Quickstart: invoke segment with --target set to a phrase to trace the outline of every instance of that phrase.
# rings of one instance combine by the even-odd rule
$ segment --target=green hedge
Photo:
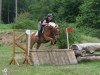
[[[67,43],[66,30],[67,27],[71,27],[72,28],[72,32],[69,33],[69,39],[70,45],[77,42],[80,42],[80,34],[77,28],[76,29],[76,25],[71,23],[72,24],[68,24],[64,22],[65,23],[61,23],[60,26],[60,37],[58,41],[57,42],[58,47],[61,48],[67,48]]]

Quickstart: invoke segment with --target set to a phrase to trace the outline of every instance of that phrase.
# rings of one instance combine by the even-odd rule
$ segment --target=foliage
[[[30,12],[33,16],[33,18],[38,19],[38,18],[46,16],[48,13],[53,12],[51,10],[53,3],[54,5],[54,0],[31,0],[31,2],[29,6],[29,10]]]
[[[76,22],[76,17],[79,13],[79,8],[78,8],[81,4],[83,0],[55,0],[55,3],[53,7],[52,6],[52,11],[53,11],[56,17],[56,21],[58,19],[62,21],[65,20],[67,22]]]
[[[79,12],[79,8],[78,8],[82,2],[84,0],[61,0],[63,1],[59,0],[18,0],[18,14],[20,14],[22,12],[27,11],[31,13],[34,19],[38,19],[40,17],[46,16],[47,14],[51,12],[52,13],[54,14],[56,20],[66,20],[68,22],[75,22],[75,19]],[[10,19],[14,19],[15,15],[15,3],[14,5],[15,1],[14,0],[10,2],[8,2],[8,0],[7,1],[5,0],[3,1],[3,5],[6,5],[4,6],[3,7],[4,11],[3,11],[4,13],[3,17],[7,17],[3,19],[5,21],[3,22],[8,21],[6,18],[11,17],[8,19],[12,20]]]
[[[15,15],[14,17],[15,14],[14,9],[15,11],[15,7],[14,4],[15,6],[14,2],[15,4],[14,0],[9,0],[11,1],[7,0],[2,0],[2,19],[4,23],[7,23],[15,21],[14,20]]]
[[[31,15],[27,12],[23,13],[21,13],[18,17],[17,21],[16,21],[14,26],[13,27],[13,28],[20,29],[37,29],[37,25],[35,20],[32,20]]]
[[[66,48],[67,46],[67,42],[66,38],[67,40],[66,33],[66,29],[67,27],[71,27],[72,28],[72,32],[69,33],[69,37],[70,45],[76,42],[80,42],[80,33],[78,31],[78,29],[77,29],[75,24],[68,24],[65,22],[63,23],[61,23],[60,28],[60,37],[57,43],[57,44],[59,47],[60,48]]]
[[[80,7],[80,13],[78,17],[77,18],[77,19],[80,24],[80,27],[82,25],[94,28],[100,28],[100,0],[84,0],[84,2]]]
[[[7,0],[2,0],[2,19],[4,23],[9,23],[14,22],[15,14],[15,0],[9,0],[11,1]],[[18,6],[18,14],[22,13],[20,12],[28,11],[29,0],[28,1],[26,0],[17,0],[18,4],[17,2]]]
[[[33,19],[38,19],[38,18],[46,16],[49,12],[53,13],[54,17],[56,21],[64,21],[72,23],[72,22],[76,22],[76,19],[78,23],[79,21],[79,26],[84,26],[82,25],[94,28],[100,28],[100,7],[99,9],[100,5],[100,0],[18,0],[18,14],[22,13],[23,12],[27,11],[31,14]],[[5,24],[6,23],[9,22],[7,21],[14,22],[15,14],[15,3],[14,5],[15,0],[11,0],[9,3],[9,0],[3,0],[3,5],[2,3],[3,7],[2,5],[3,8],[2,13],[2,18]]]

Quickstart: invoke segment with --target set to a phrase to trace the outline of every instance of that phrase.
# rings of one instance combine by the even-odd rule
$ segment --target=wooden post
[[[27,51],[29,57],[30,45],[30,41],[31,31],[30,30],[26,30],[26,34],[27,44]]]
[[[18,47],[22,49],[23,51],[24,49],[25,56],[25,60],[24,58],[23,64],[27,63],[25,64],[31,64],[30,57],[29,57],[30,43],[30,35],[29,35],[25,33],[26,37],[26,46],[25,47],[17,42],[19,41],[17,40],[23,39],[20,37],[23,37],[24,34],[20,35],[22,36],[17,37],[15,37],[16,35],[15,34],[15,30],[13,30],[13,56],[11,61],[10,64],[13,64],[11,63],[15,64],[19,65],[19,64],[16,59],[16,54],[21,53],[23,52],[16,52],[16,47]]]
[[[7,73],[7,69],[5,67],[2,71],[2,75],[9,75]]]
[[[72,28],[68,27],[66,29],[67,41],[67,49],[69,49],[69,37],[68,32],[69,34],[72,30]]]
[[[67,49],[69,49],[69,39],[68,32],[66,32],[67,38]]]
[[[10,66],[13,62],[14,66],[16,63],[19,67],[19,64],[16,59],[15,46],[15,41],[16,43],[15,37],[16,39],[15,35],[15,31],[13,29],[13,55],[12,59],[10,63]]]
[[[30,30],[26,30],[26,47],[25,54],[25,58],[23,62],[23,65],[26,61],[27,64],[31,64],[31,62],[29,56],[30,44]]]

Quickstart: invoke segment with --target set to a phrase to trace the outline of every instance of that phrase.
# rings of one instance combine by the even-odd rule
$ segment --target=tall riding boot
[[[43,28],[42,25],[40,29],[38,32],[38,44],[40,41]]]
[[[37,42],[39,43],[41,38],[41,31],[39,31],[38,34],[38,38]]]

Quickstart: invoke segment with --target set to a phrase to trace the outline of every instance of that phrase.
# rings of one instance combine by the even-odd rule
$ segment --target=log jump
[[[87,53],[93,53],[97,50],[99,49],[100,51],[100,43],[84,43],[80,44],[73,44],[71,47],[71,49],[79,51],[85,50]]]
[[[93,55],[91,56],[87,56],[81,57],[77,57],[77,61],[80,62],[86,60],[92,60],[90,61],[96,60],[100,60],[100,56],[97,56]]]
[[[77,58],[77,60],[78,62],[86,60],[100,60],[100,54],[95,54],[93,53],[97,50],[100,50],[100,43],[84,43],[80,44],[76,44],[72,45],[71,49],[73,49]],[[92,53],[92,54],[91,55],[91,53]]]
[[[69,49],[54,49],[50,50],[39,50],[35,51],[37,50],[30,51],[31,55],[31,59],[33,64],[35,65],[48,64],[59,65],[72,64],[77,64],[77,61],[73,50]]]

